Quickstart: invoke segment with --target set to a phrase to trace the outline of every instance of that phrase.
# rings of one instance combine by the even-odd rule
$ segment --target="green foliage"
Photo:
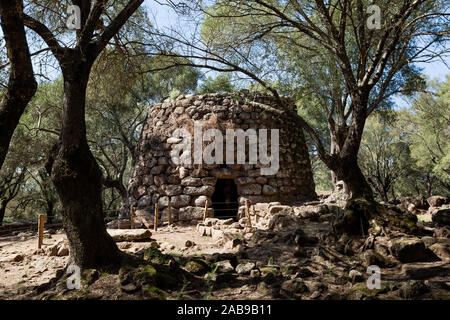
[[[231,74],[227,73],[221,73],[215,78],[210,77],[210,76],[197,88],[197,92],[200,94],[211,93],[216,93],[233,92],[235,89],[232,83],[231,82]]]
[[[419,167],[424,168],[430,168],[433,175],[442,182],[445,186],[450,187],[450,87],[450,76],[447,76],[446,82],[431,82],[429,91],[419,95],[417,100],[413,103],[412,108],[413,116],[409,118],[415,126],[411,128],[412,134],[412,155]]]
[[[362,169],[374,189],[382,200],[392,199],[402,196],[439,194],[448,195],[450,191],[450,118],[450,76],[443,82],[431,81],[427,91],[411,98],[412,108],[386,112],[380,112],[368,119],[359,154],[359,161]]]

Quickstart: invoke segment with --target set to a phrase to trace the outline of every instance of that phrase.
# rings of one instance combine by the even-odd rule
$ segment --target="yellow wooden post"
[[[38,248],[39,250],[42,246],[43,242],[44,222],[44,215],[42,214],[40,214],[38,220]]]
[[[207,199],[205,203],[205,208],[203,216],[203,221],[205,221],[205,218],[206,220],[208,210],[209,202]]]
[[[131,229],[135,229],[134,214],[134,208],[132,204],[130,207],[130,219]]]
[[[250,214],[249,202],[246,198],[245,203],[245,212],[247,217],[249,221],[250,227],[252,227],[251,215]]]
[[[169,196],[168,205],[168,224],[169,226],[172,225],[172,221],[171,206],[171,201]]]
[[[155,210],[154,215],[155,213],[154,222],[154,231],[157,231],[159,218],[159,207],[157,202],[155,205]]]

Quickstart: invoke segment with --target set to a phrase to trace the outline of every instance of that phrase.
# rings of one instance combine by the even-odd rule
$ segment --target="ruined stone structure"
[[[316,199],[315,189],[308,152],[303,132],[290,118],[281,116],[270,107],[276,106],[274,98],[260,93],[250,93],[243,89],[237,93],[229,94],[183,95],[174,100],[168,99],[149,108],[138,147],[136,164],[132,171],[129,187],[130,204],[135,206],[136,219],[148,227],[153,225],[154,206],[157,202],[160,210],[160,221],[166,221],[168,212],[167,208],[170,200],[174,221],[181,220],[187,221],[202,219],[206,201],[209,205],[208,217],[235,217],[239,214],[246,199],[253,203],[278,201],[282,203],[302,202]],[[233,136],[227,136],[227,129],[237,133],[238,129],[242,129],[241,133],[252,133],[247,129],[253,129],[259,139],[265,134],[259,129],[267,129],[267,155],[274,155],[272,129],[279,129],[279,169],[274,174],[263,174],[261,170],[273,165],[262,161],[260,153],[256,163],[250,164],[252,157],[249,146],[255,148],[255,141],[261,153],[261,140],[246,139],[245,148],[245,163],[238,163],[238,151],[233,155],[234,161],[227,161],[225,148],[228,141],[237,150],[238,139]],[[207,129],[215,129],[223,135],[223,163],[195,164],[195,129],[200,125],[205,135]],[[191,164],[173,158],[175,150],[185,141],[190,146],[194,145],[190,154],[180,152],[181,160],[192,159]],[[214,139],[208,140],[203,135],[202,151],[207,152],[210,141],[218,141],[216,135]],[[191,134],[192,140],[186,140],[184,136],[174,134],[178,128]],[[296,108],[290,99],[282,97],[282,101],[286,108]],[[217,156],[217,149],[210,154]]]

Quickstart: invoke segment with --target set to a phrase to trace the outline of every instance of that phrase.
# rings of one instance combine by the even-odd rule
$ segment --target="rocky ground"
[[[253,205],[249,216],[238,221],[209,218],[197,226],[179,225],[161,228],[155,232],[147,230],[110,230],[120,249],[139,258],[139,262],[126,263],[117,271],[84,270],[82,277],[82,287],[78,290],[67,290],[64,268],[68,260],[66,239],[62,233],[46,234],[43,250],[36,250],[36,237],[28,233],[0,239],[0,298],[7,299],[267,299],[450,299],[450,255],[449,200],[443,197],[428,200],[423,209],[417,202],[413,208],[407,204],[371,204],[364,201],[351,201],[347,203],[323,202],[308,203],[297,206],[284,206],[277,203]],[[370,290],[367,285],[369,275],[367,267],[377,265],[381,272],[381,287]]]

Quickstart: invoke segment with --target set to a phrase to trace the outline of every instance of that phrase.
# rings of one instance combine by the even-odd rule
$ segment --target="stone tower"
[[[216,217],[235,217],[241,213],[246,199],[252,203],[277,201],[283,203],[303,202],[317,199],[308,151],[303,132],[292,120],[273,111],[269,106],[276,106],[274,97],[259,93],[253,93],[243,90],[236,93],[196,95],[182,95],[174,100],[168,99],[149,108],[138,147],[136,164],[132,171],[129,186],[130,204],[135,206],[136,219],[148,227],[153,225],[154,206],[157,202],[160,210],[160,221],[167,220],[168,204],[170,200],[174,220],[192,221],[202,219],[206,201],[209,207],[208,215]],[[295,109],[295,105],[289,98],[281,97],[284,107]]]

